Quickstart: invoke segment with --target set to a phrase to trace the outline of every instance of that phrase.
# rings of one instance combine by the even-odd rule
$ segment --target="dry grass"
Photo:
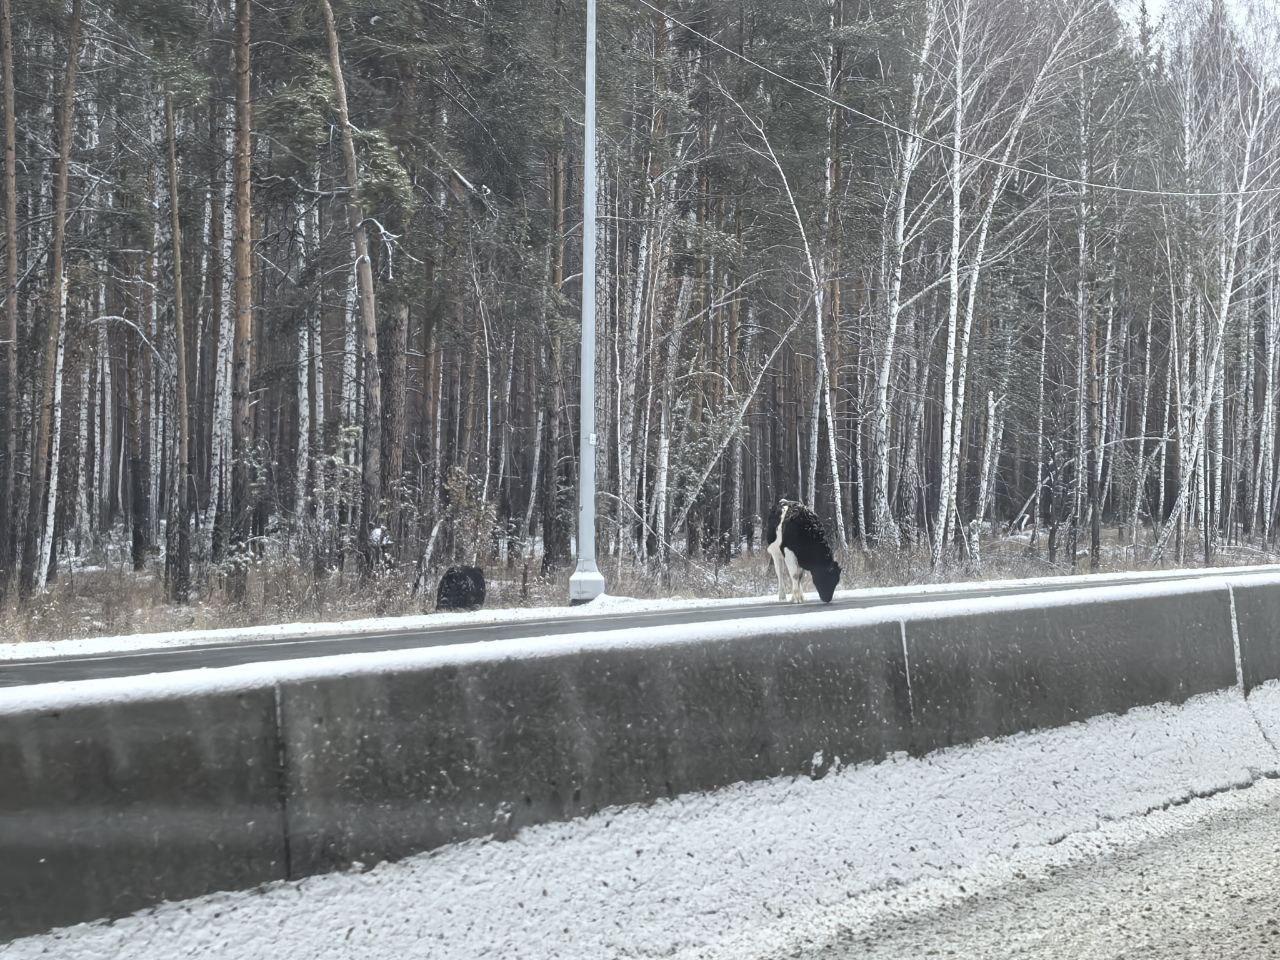
[[[341,621],[370,617],[428,613],[434,606],[434,578],[426,591],[413,595],[413,569],[389,573],[363,583],[351,568],[316,579],[310,567],[288,558],[260,562],[250,573],[247,599],[231,602],[219,577],[196,584],[198,599],[187,605],[174,605],[165,598],[159,564],[137,574],[123,564],[63,572],[46,593],[20,607],[10,599],[0,609],[0,641],[30,641],[310,621]],[[871,587],[1017,578],[1089,572],[1086,554],[1073,570],[1063,550],[1059,564],[1050,566],[1041,548],[1032,552],[1026,539],[1008,538],[984,542],[981,568],[955,558],[934,570],[926,547],[866,552],[852,548],[843,558],[843,587]],[[643,598],[671,597],[704,598],[768,595],[775,587],[774,574],[763,551],[724,563],[709,559],[674,559],[664,571],[606,558],[602,565],[610,594]],[[566,603],[569,569],[548,577],[539,576],[537,562],[487,566],[489,608],[558,606]],[[1112,529],[1103,543],[1103,572],[1151,568],[1146,549],[1135,551]],[[1215,561],[1223,566],[1271,562],[1277,558],[1249,546],[1222,548]],[[1195,550],[1188,550],[1188,565],[1195,565]]]

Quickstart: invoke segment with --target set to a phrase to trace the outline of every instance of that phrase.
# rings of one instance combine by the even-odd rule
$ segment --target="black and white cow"
[[[439,581],[436,610],[472,610],[480,608],[484,602],[486,594],[485,576],[480,568],[472,566],[450,566]]]
[[[801,503],[781,498],[769,513],[766,531],[767,550],[772,559],[778,582],[778,601],[788,600],[786,585],[788,578],[791,585],[790,598],[792,602],[803,603],[802,580],[805,572],[809,571],[821,599],[829,604],[840,579],[841,570],[828,544],[820,521],[814,513]]]

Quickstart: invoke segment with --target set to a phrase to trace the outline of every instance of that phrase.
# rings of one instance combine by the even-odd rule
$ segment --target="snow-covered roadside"
[[[192,630],[63,640],[0,643],[0,662],[16,660],[92,656],[99,654],[215,644],[300,640],[335,635],[371,635],[404,633],[464,626],[480,626],[549,620],[568,620],[586,617],[774,604],[776,600],[772,594],[763,597],[719,599],[638,599],[605,595],[581,606],[494,609],[467,613],[440,613],[334,622],[304,622],[207,630]],[[1148,571],[996,581],[979,581],[837,591],[836,600],[894,598],[945,599],[948,594],[976,590],[1034,590],[1066,583],[1074,588],[1106,585],[1115,583],[1136,584],[1162,582],[1176,576],[1190,579],[1234,577],[1280,572],[1279,566],[1255,566],[1251,567]]]
[[[298,622],[247,627],[175,631],[62,640],[0,643],[0,660],[38,659],[211,644],[244,643],[310,638],[340,634],[344,635],[400,633],[460,626],[477,626],[551,619],[567,619],[608,614],[691,608],[720,604],[735,605],[754,601],[732,600],[691,601],[682,599],[639,600],[605,595],[588,604],[570,607],[510,608],[471,612],[445,612],[417,615],[320,622]]]
[[[0,715],[34,709],[59,709],[77,705],[145,699],[167,699],[258,688],[275,683],[303,682],[325,678],[427,669],[440,666],[553,656],[623,647],[653,647],[707,643],[777,634],[778,623],[771,618],[725,618],[711,621],[576,632],[524,638],[498,639],[482,643],[461,643],[260,662],[230,666],[37,684],[0,686]],[[854,628],[860,625],[1060,607],[1177,595],[1187,590],[1184,580],[1092,587],[1087,589],[936,600],[854,608],[817,610],[787,624],[788,634]],[[1195,588],[1211,590],[1239,584],[1280,582],[1280,574],[1273,572],[1264,575],[1197,578]]]
[[[1272,747],[1280,751],[1280,681],[1271,680],[1253,689],[1248,696],[1248,705],[1263,735]]]
[[[359,873],[335,874],[160,906],[114,923],[82,925],[0,946],[3,960],[116,958],[123,960],[232,957],[471,960],[606,960],[613,957],[672,957],[707,960],[773,957],[844,922],[846,905],[861,894],[930,879],[944,881],[1127,817],[1280,773],[1280,760],[1238,690],[1198,697],[1180,706],[1152,706],[1065,727],[829,773],[824,779],[783,778],[637,807],[616,809],[570,823],[532,827],[510,842],[472,841]],[[1108,828],[1118,837],[1146,829],[1141,820]],[[1263,688],[1264,700],[1280,705],[1280,689]]]
[[[798,947],[784,954],[790,960],[870,955],[854,946],[866,943],[879,956],[890,955],[880,937],[917,924],[944,923],[948,926],[948,956],[962,956],[973,947],[950,923],[962,916],[967,904],[1019,897],[1022,910],[1029,891],[1055,888],[1075,868],[1097,863],[1101,880],[1116,875],[1123,884],[1125,861],[1166,844],[1176,847],[1183,836],[1273,808],[1280,802],[1280,779],[1261,779],[1246,789],[1225,791],[1152,812],[1149,816],[1104,822],[1097,829],[1071,835],[1057,844],[1025,847],[1004,858],[989,858],[978,864],[894,888],[875,891],[853,898],[821,919]],[[1109,915],[1119,917],[1122,929],[1125,918],[1137,914],[1145,920],[1154,894],[1145,882],[1140,896],[1130,889]],[[1037,915],[1018,927],[1043,938],[1062,917]],[[994,951],[988,942],[981,956],[1043,956],[1042,952],[1029,953],[1026,941]],[[1056,957],[1070,956],[1063,933],[1051,930],[1041,947]],[[1188,937],[1185,953],[1172,954],[1158,947],[1133,955],[1160,958],[1205,956]],[[779,954],[770,950],[759,954],[747,948],[738,960],[778,960]],[[1254,865],[1265,872],[1272,863],[1265,850],[1253,849]],[[904,960],[936,955],[904,950],[893,955]],[[1229,946],[1213,956],[1252,956],[1256,953],[1231,953]],[[1226,895],[1257,902],[1246,890]],[[676,954],[673,960],[696,960],[698,953]],[[1085,904],[1062,904],[1073,910],[1085,908]],[[1089,957],[1077,947],[1075,957]],[[1204,902],[1205,913],[1212,909],[1212,902]]]

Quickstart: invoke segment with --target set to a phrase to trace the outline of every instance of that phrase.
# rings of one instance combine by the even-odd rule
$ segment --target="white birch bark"
[[[901,532],[892,512],[890,496],[890,389],[901,307],[901,294],[908,246],[907,229],[907,207],[913,176],[924,154],[921,133],[926,80],[933,75],[928,67],[940,9],[940,0],[927,0],[923,33],[912,78],[912,94],[905,136],[900,138],[897,178],[893,195],[892,239],[889,245],[889,274],[886,297],[884,330],[880,338],[880,355],[877,362],[872,458],[875,475],[872,514],[872,524],[876,539],[897,546],[901,543]]]
[[[1249,509],[1251,517],[1260,527],[1260,543],[1266,545],[1270,534],[1270,494],[1273,484],[1275,441],[1275,409],[1277,348],[1280,343],[1280,257],[1276,257],[1269,273],[1265,303],[1263,381],[1258,390],[1263,402],[1259,428],[1258,457],[1255,467],[1255,478],[1252,491],[1254,500]],[[1280,235],[1273,215],[1270,233],[1271,249],[1275,251]]]
[[[89,536],[90,514],[88,471],[91,454],[89,447],[89,431],[91,396],[91,370],[93,366],[91,357],[86,355],[82,360],[79,375],[79,396],[76,453],[77,475],[73,526],[75,554],[82,556]]]
[[[1035,545],[1038,541],[1041,521],[1042,499],[1044,484],[1045,422],[1045,410],[1049,301],[1049,257],[1051,232],[1046,224],[1042,288],[1040,326],[1040,340],[1036,414],[1035,478],[1031,501],[1031,529],[1030,544]]]
[[[504,381],[500,414],[501,420],[499,428],[500,438],[499,450],[497,458],[497,474],[494,486],[497,498],[501,503],[503,496],[503,487],[506,482],[514,411],[513,394],[516,351],[516,331],[513,327],[508,348],[507,372]],[[499,559],[505,565],[508,560],[509,543],[512,530],[509,515],[503,519],[504,523],[499,541]],[[601,416],[600,423],[606,422]]]
[[[987,404],[986,433],[980,468],[978,499],[974,514],[969,524],[969,559],[976,569],[981,567],[981,531],[984,519],[990,506],[994,475],[999,456],[1004,427],[1004,417],[1003,398],[997,399],[993,391],[987,391]]]
[[[149,544],[160,542],[159,531],[161,520],[167,513],[161,495],[161,480],[167,447],[166,434],[165,400],[167,395],[165,372],[159,363],[153,358],[145,367],[149,372],[149,422],[150,456],[147,460],[149,496],[147,502],[148,515],[146,522]],[[151,343],[161,350],[161,333],[159,323],[159,261],[164,232],[164,218],[160,213],[164,205],[162,196],[165,191],[164,176],[156,175],[151,177],[153,193],[150,199],[152,214],[151,254],[146,261],[151,270],[145,280],[153,286],[153,293],[149,300],[148,316],[144,320]],[[151,145],[164,144],[161,122],[161,112],[158,106],[151,112]],[[163,355],[172,356],[167,349]]]
[[[231,462],[231,425],[233,337],[233,240],[235,230],[233,212],[234,177],[232,160],[234,131],[233,107],[229,105],[225,108],[224,125],[224,154],[227,158],[223,179],[223,193],[219,207],[223,221],[221,249],[214,254],[220,258],[223,281],[219,301],[211,307],[215,327],[216,349],[213,367],[213,398],[210,455],[207,480],[208,500],[201,524],[202,539],[201,553],[206,563],[212,559],[215,519],[228,500]]]
[[[619,525],[622,529],[631,529],[637,489],[634,467],[636,443],[636,419],[639,391],[639,348],[647,287],[645,281],[649,268],[649,252],[655,205],[655,187],[649,182],[646,186],[641,214],[641,230],[634,268],[634,280],[627,316],[627,324],[618,366],[617,401],[617,418]],[[632,537],[623,537],[628,549],[635,555],[638,546]]]
[[[327,494],[326,445],[326,382],[322,336],[323,322],[323,282],[317,278],[316,300],[310,312],[309,331],[310,361],[313,379],[314,417],[310,439],[313,482],[313,502],[319,542],[325,542],[330,522],[330,513]],[[310,222],[310,234],[312,250],[318,253],[321,230],[319,204],[312,207]],[[319,172],[317,167],[313,187],[319,189]]]
[[[535,421],[534,439],[534,454],[531,467],[530,486],[530,493],[521,530],[521,538],[524,543],[524,555],[526,559],[534,555],[534,548],[532,540],[532,524],[539,491],[539,476],[543,451],[542,437],[545,420],[545,408],[539,403]],[[621,550],[618,556],[621,560]]]
[[[654,526],[659,562],[665,566],[669,556],[667,519],[669,495],[670,458],[672,435],[672,413],[677,397],[676,386],[677,368],[692,292],[692,280],[686,275],[682,279],[677,299],[673,327],[668,337],[664,362],[653,500],[654,506]]]
[[[472,278],[477,300],[477,307],[480,318],[484,344],[485,394],[485,432],[482,459],[482,485],[480,499],[480,508],[482,512],[487,511],[491,478],[493,430],[494,426],[492,369],[493,351],[489,319],[473,259],[472,268]],[[475,547],[477,551],[480,545],[476,543]]]
[[[933,561],[937,565],[949,540],[952,522],[957,521],[956,500],[959,477],[969,352],[979,282],[986,258],[986,249],[996,205],[1010,176],[1026,121],[1040,104],[1062,62],[1070,59],[1089,7],[1079,3],[1058,32],[1029,89],[1021,94],[1018,109],[1001,138],[1001,152],[991,176],[992,183],[976,227],[974,251],[967,273],[968,288],[962,323],[958,315],[964,179],[970,174],[962,160],[965,150],[969,91],[966,61],[970,9],[968,0],[961,0],[955,23],[954,104],[952,110],[952,153],[949,182],[951,201],[951,237],[948,279],[947,345],[944,385],[940,458],[942,474],[934,524]]]
[[[802,242],[810,289],[810,301],[813,309],[820,399],[825,410],[825,424],[827,428],[829,463],[833,505],[839,543],[842,547],[848,544],[843,512],[843,495],[836,449],[835,423],[830,394],[830,378],[825,346],[824,323],[824,279],[820,274],[802,217],[785,171],[762,124],[738,104],[733,101],[743,116],[757,132],[767,156],[779,177]]]
[[[341,474],[335,491],[336,503],[345,503],[347,510],[343,536],[349,545],[353,543],[358,522],[359,504],[359,470],[363,437],[361,429],[361,398],[363,394],[358,363],[358,326],[360,321],[356,247],[353,239],[350,246],[351,264],[343,312],[343,350],[341,388],[341,441],[342,461]],[[438,476],[438,483],[443,483],[443,477]]]
[[[1235,185],[1236,193],[1231,206],[1225,244],[1220,255],[1214,323],[1207,333],[1206,358],[1197,374],[1200,384],[1190,426],[1190,450],[1185,462],[1194,463],[1200,460],[1205,444],[1205,429],[1217,391],[1219,366],[1223,361],[1226,329],[1234,298],[1234,287],[1246,213],[1258,195],[1248,191],[1253,181],[1254,150],[1260,133],[1273,111],[1268,87],[1259,87],[1255,92],[1253,108],[1242,119],[1244,126],[1241,132],[1243,155]],[[1162,529],[1153,552],[1155,558],[1161,557],[1176,524],[1183,518],[1190,502],[1192,485],[1184,473],[1178,496],[1170,517]]]
[[[950,257],[948,275],[947,337],[943,388],[941,438],[939,462],[942,471],[935,514],[932,549],[932,562],[937,566],[948,543],[952,501],[957,480],[955,470],[958,465],[954,451],[959,447],[956,435],[955,396],[956,384],[956,362],[960,291],[961,232],[963,213],[962,180],[962,155],[966,106],[965,75],[966,32],[968,13],[968,0],[959,0],[954,27],[956,55],[953,71],[954,98],[949,183],[951,201]]]
[[[114,463],[115,428],[115,410],[111,355],[107,323],[98,324],[97,337],[98,427],[96,435],[99,459],[95,481],[98,508],[98,521],[100,528],[105,529],[109,523],[113,496],[112,480]]]
[[[67,283],[64,275],[61,286],[60,309],[61,317],[55,364],[48,483],[44,529],[41,536],[35,579],[35,589],[38,594],[46,589],[55,533],[61,460],[63,376],[67,321]]]
[[[1137,442],[1137,467],[1135,475],[1131,521],[1132,531],[1132,544],[1136,548],[1138,542],[1141,523],[1141,507],[1149,470],[1151,459],[1147,451],[1147,427],[1150,404],[1152,372],[1152,338],[1155,309],[1153,284],[1151,302],[1148,309],[1144,341],[1142,378],[1143,384],[1139,412]]]
[[[303,536],[301,529],[306,522],[310,489],[311,415],[310,378],[312,352],[310,307],[304,309],[298,319],[295,361],[295,386],[297,412],[296,431],[294,508],[295,522],[299,538]],[[307,265],[312,252],[312,241],[309,228],[309,218],[302,199],[295,201],[295,221],[298,237],[295,283],[300,287],[306,282]]]

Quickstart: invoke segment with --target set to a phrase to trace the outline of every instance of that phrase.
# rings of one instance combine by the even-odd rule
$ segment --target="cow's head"
[[[834,592],[839,582],[841,574],[841,569],[837,561],[833,560],[827,564],[816,568],[811,571],[812,579],[821,599],[827,603],[831,602]]]

